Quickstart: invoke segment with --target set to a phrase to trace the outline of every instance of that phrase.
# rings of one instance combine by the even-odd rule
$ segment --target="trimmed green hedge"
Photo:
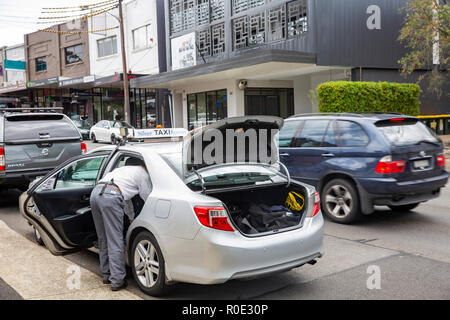
[[[419,98],[422,91],[418,84],[407,84],[383,82],[358,82],[338,81],[336,82],[329,82],[320,84],[317,89],[317,93],[316,97],[319,103],[319,112],[331,113],[351,112],[376,111],[383,112],[395,112],[414,116],[419,115],[419,107],[420,103]]]

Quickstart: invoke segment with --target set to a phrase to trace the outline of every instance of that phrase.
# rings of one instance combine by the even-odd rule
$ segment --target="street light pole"
[[[124,23],[122,5],[123,0],[119,0],[119,19],[121,39],[122,62],[123,64],[123,79],[124,101],[124,113],[126,122],[131,123],[130,118],[130,114],[129,91],[129,83],[127,67],[126,53],[125,38]]]

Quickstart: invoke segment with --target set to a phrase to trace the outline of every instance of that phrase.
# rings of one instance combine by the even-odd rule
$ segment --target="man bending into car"
[[[126,287],[125,248],[124,230],[125,202],[131,199],[138,194],[145,202],[151,191],[151,184],[149,175],[142,160],[135,158],[130,158],[126,160],[125,166],[115,169],[104,176],[93,190],[91,195],[90,202],[97,235],[98,237],[100,264],[104,284],[111,284],[111,291],[117,291]]]

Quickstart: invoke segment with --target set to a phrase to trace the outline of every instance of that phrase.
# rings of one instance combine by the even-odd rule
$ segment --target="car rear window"
[[[73,124],[62,115],[30,115],[28,116],[20,115],[11,116],[5,117],[5,129],[4,127],[5,142],[42,140],[68,138],[72,139],[80,137],[79,132]]]
[[[402,123],[390,122],[385,121],[375,124],[378,128],[384,135],[389,141],[392,145],[399,146],[405,146],[417,144],[421,142],[426,141],[433,143],[440,143],[438,139],[434,133],[427,127],[422,123],[418,121],[406,121]]]

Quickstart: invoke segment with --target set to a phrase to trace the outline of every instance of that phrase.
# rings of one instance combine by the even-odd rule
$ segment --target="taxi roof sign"
[[[177,138],[186,136],[188,132],[186,129],[182,128],[158,128],[156,129],[134,129],[133,138],[138,139],[147,139],[168,138]]]

